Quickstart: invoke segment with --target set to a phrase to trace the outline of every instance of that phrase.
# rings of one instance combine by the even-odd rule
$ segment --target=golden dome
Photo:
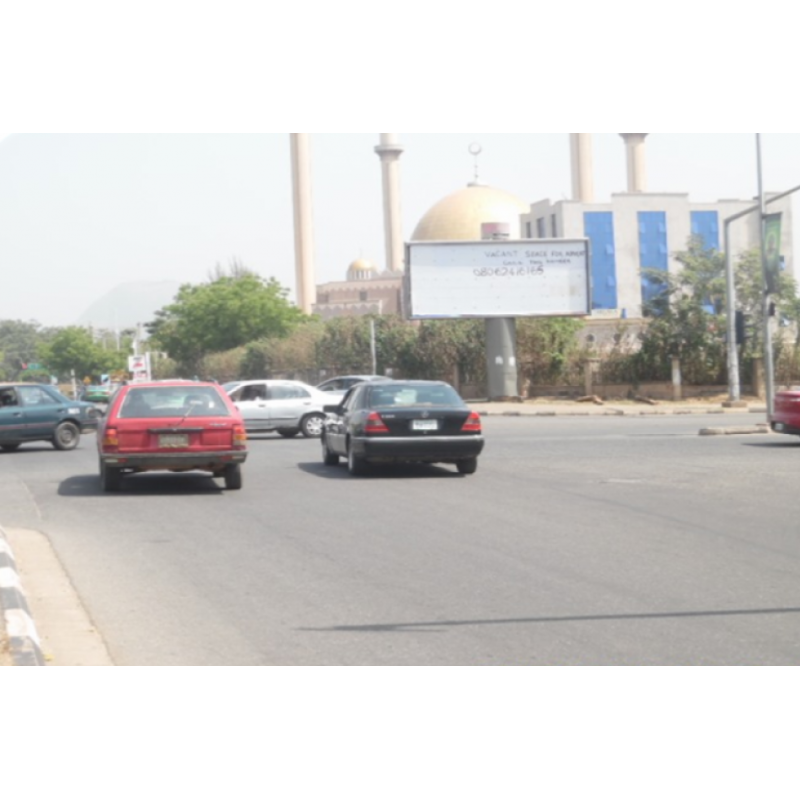
[[[421,219],[411,237],[411,241],[448,241],[481,240],[481,224],[496,222],[510,224],[510,238],[515,239],[520,237],[520,215],[530,213],[530,205],[510,193],[487,186],[471,184],[466,188],[452,193],[435,204]]]
[[[358,258],[350,264],[347,273],[347,280],[363,280],[373,278],[377,273],[377,268],[375,264],[367,259],[362,258]]]

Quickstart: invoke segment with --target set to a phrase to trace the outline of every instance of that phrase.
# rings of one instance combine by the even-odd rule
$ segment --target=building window
[[[704,248],[709,249],[719,250],[720,241],[719,232],[719,219],[716,211],[691,211],[691,229],[692,235],[699,238],[702,242]]]
[[[538,218],[537,221],[537,238],[546,238],[546,230],[545,226],[546,222],[545,218]]]
[[[617,266],[615,248],[613,216],[611,212],[585,212],[584,217],[584,235],[591,241],[592,309],[615,310],[618,304],[617,283]]]
[[[551,217],[551,229],[553,238],[558,238],[558,224],[557,215],[553,214]]]
[[[532,225],[530,221],[526,221],[526,238],[531,240],[532,236]]]
[[[368,292],[366,291],[360,291],[359,294],[359,298],[360,302],[366,302],[368,299]]]

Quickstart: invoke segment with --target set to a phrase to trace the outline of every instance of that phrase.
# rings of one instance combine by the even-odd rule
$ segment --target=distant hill
[[[113,330],[133,329],[139,322],[143,324],[153,320],[156,311],[172,303],[181,285],[178,281],[164,281],[152,282],[143,281],[120,284],[87,308],[76,321],[76,325]]]

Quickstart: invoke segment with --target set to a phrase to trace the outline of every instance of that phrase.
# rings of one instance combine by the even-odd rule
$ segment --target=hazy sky
[[[273,276],[295,294],[289,134],[9,134],[0,143],[0,319],[36,320],[45,325],[71,325],[91,303],[122,282],[147,280],[205,281],[216,265],[238,260],[266,277]],[[568,133],[402,133],[401,185],[404,235],[408,238],[420,217],[440,198],[472,181],[474,164],[467,147],[476,140],[484,147],[478,163],[481,182],[512,192],[527,201],[568,198],[571,188]],[[362,255],[384,266],[380,161],[374,152],[379,133],[321,133],[311,136],[317,282],[343,279],[349,262]],[[647,180],[650,191],[688,192],[694,201],[753,197],[757,191],[754,134],[668,134],[652,134],[647,141]],[[800,183],[800,134],[763,134],[765,185],[768,190],[782,191]],[[596,201],[626,187],[625,149],[617,133],[593,136]]]

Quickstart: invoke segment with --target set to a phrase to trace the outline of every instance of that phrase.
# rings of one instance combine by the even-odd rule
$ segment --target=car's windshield
[[[464,402],[457,392],[451,387],[447,385],[421,385],[417,386],[389,385],[381,385],[371,388],[368,406],[378,408],[393,406],[465,406]]]
[[[168,386],[133,388],[129,390],[118,413],[119,418],[152,418],[168,416],[223,417],[230,416],[230,411],[214,387],[188,386]]]

